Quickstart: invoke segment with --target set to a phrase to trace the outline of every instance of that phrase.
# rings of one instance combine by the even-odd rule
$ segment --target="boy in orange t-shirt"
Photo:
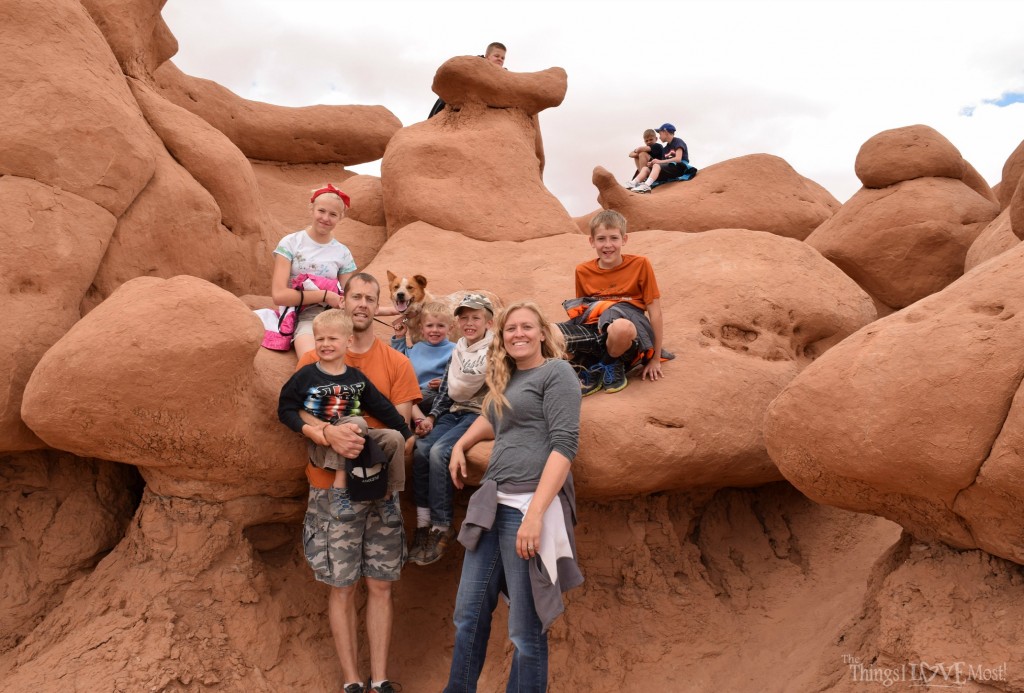
[[[628,386],[626,371],[642,363],[642,379],[658,380],[663,374],[660,361],[663,339],[663,322],[659,290],[652,265],[645,256],[622,254],[622,248],[627,243],[626,220],[619,212],[606,210],[594,216],[590,224],[590,243],[597,253],[597,258],[577,266],[575,272],[576,299],[565,303],[572,320],[559,324],[578,370],[584,397],[602,389],[610,394]]]

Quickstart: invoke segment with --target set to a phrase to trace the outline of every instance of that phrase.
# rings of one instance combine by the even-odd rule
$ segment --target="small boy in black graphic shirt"
[[[352,334],[351,318],[341,310],[333,309],[323,312],[314,319],[313,328],[316,350],[320,360],[297,370],[282,388],[279,400],[278,415],[284,424],[310,438],[310,461],[316,466],[336,471],[334,484],[335,488],[347,488],[346,461],[331,450],[324,436],[324,428],[328,425],[343,423],[357,423],[364,435],[370,435],[385,452],[393,451],[391,468],[395,473],[404,472],[404,440],[411,437],[412,433],[405,420],[386,397],[357,369],[346,365],[344,359]],[[369,428],[361,415],[365,411],[389,427],[385,429]],[[299,414],[302,409],[326,423],[322,426],[305,424]]]

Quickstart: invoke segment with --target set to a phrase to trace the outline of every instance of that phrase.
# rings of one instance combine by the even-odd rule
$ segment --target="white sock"
[[[384,679],[382,680],[371,680],[371,688],[379,686],[389,679]]]
[[[430,526],[430,512],[429,508],[423,507],[417,507],[417,528]]]

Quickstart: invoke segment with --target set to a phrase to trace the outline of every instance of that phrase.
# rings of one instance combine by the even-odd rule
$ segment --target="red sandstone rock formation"
[[[939,293],[863,329],[834,348],[794,379],[770,406],[764,429],[768,450],[783,475],[814,500],[884,516],[899,522],[919,538],[939,539],[959,548],[978,548],[1024,563],[1024,530],[1014,509],[1024,496],[1024,489],[1017,479],[1021,447],[1018,442],[1024,428],[1018,392],[1024,373],[1024,324],[1020,319],[1024,306],[1019,289],[1024,274],[1024,246],[1018,246],[983,265]]]
[[[815,230],[805,241],[850,274],[887,312],[905,307],[945,287],[962,274],[967,250],[999,210],[993,194],[983,182],[963,160],[953,145],[932,129],[921,125],[884,132],[866,141],[858,155],[856,170],[865,187],[853,196],[838,213]]]
[[[439,294],[487,281],[506,300],[534,296],[552,318],[571,291],[571,266],[590,255],[583,219],[572,220],[540,182],[535,113],[565,96],[565,72],[509,73],[473,57],[446,62],[433,86],[453,106],[442,115],[399,132],[387,149],[384,181],[344,171],[343,164],[379,157],[399,123],[382,107],[283,108],[245,101],[214,84],[183,75],[167,61],[177,46],[159,15],[162,0],[56,0],[43,12],[24,0],[9,0],[1,10],[0,198],[3,313],[22,330],[8,334],[0,452],[51,446],[68,452],[21,452],[0,459],[0,690],[332,690],[339,675],[324,614],[325,590],[311,579],[300,548],[303,445],[273,420],[277,390],[292,368],[292,356],[259,349],[260,328],[247,308],[265,300],[271,249],[281,235],[304,225],[308,190],[329,179],[353,194],[353,206],[337,235],[372,272],[424,267]],[[895,667],[908,661],[1010,663],[999,689],[1024,688],[1015,646],[1020,597],[1013,566],[979,551],[958,553],[910,539],[884,518],[814,504],[784,482],[740,491],[779,477],[766,452],[760,421],[770,400],[768,448],[800,489],[815,499],[896,519],[921,538],[938,538],[1020,560],[1020,409],[1019,247],[994,257],[1023,228],[1018,148],[1005,167],[999,197],[1007,212],[989,225],[968,258],[978,269],[939,294],[834,344],[875,317],[868,296],[833,266],[798,241],[840,208],[833,197],[777,158],[759,154],[708,167],[696,180],[633,196],[596,171],[603,204],[623,207],[633,230],[627,250],[655,258],[668,318],[666,379],[585,400],[582,451],[575,465],[581,498],[578,540],[587,580],[552,631],[552,681],[580,690],[601,690],[642,680],[669,690],[857,690],[847,659]],[[952,258],[984,224],[981,203],[995,199],[977,174],[939,135],[896,131],[869,140],[856,169],[885,194],[919,190],[964,228],[924,254]],[[461,548],[433,567],[407,570],[398,588],[391,673],[408,691],[436,690],[445,680]],[[499,689],[510,664],[500,609],[481,689]],[[464,151],[501,138],[501,169],[466,170]],[[137,509],[138,479],[129,467],[88,457],[127,462],[139,468],[147,488]],[[888,211],[882,227],[906,216],[907,205]],[[888,234],[878,242],[906,251]],[[473,451],[478,473],[486,449]]]
[[[401,127],[401,122],[383,106],[313,106],[297,108],[278,106],[243,99],[216,83],[186,75],[169,61],[154,73],[155,83],[164,98],[202,118],[234,143],[247,157],[258,160],[297,163],[337,162],[348,166],[380,159],[389,140]]]
[[[781,158],[764,154],[754,154],[733,159],[706,167],[691,181],[664,184],[648,195],[629,192],[605,169],[599,166],[593,172],[593,182],[599,192],[598,200],[603,208],[617,210],[627,218],[630,232],[651,229],[696,232],[722,228],[745,228],[802,240],[837,211],[841,205],[821,186],[801,176]]]
[[[665,305],[665,346],[678,357],[665,365],[666,378],[656,384],[633,379],[627,389],[611,397],[602,393],[585,399],[581,450],[574,466],[579,493],[593,499],[689,488],[756,485],[779,478],[763,449],[759,427],[766,405],[793,376],[832,345],[875,318],[870,299],[839,270],[801,243],[769,234],[740,230],[720,230],[694,235],[657,231],[630,234],[625,251],[651,256]],[[573,267],[593,254],[587,242],[578,233],[515,243],[477,241],[417,223],[393,236],[367,270],[381,277],[385,270],[427,272],[433,292],[440,294],[468,287],[499,264],[504,271],[490,275],[488,287],[508,302],[526,298],[536,299],[551,320],[566,319],[560,301],[573,295]],[[625,450],[645,461],[643,474],[622,474],[622,459],[608,450]],[[486,461],[487,445],[470,455],[478,463]],[[434,250],[425,258],[423,241]]]
[[[542,184],[536,149],[536,112],[560,103],[566,91],[566,72],[556,67],[540,73],[517,73],[505,71],[484,60],[469,56],[451,59],[438,70],[433,89],[459,109],[449,108],[431,119],[404,128],[391,139],[382,163],[383,196],[390,234],[418,220],[477,239],[518,241],[575,232],[576,226],[559,201]]]
[[[1002,171],[1002,177],[999,187],[998,199],[1001,209],[1007,209],[1018,187],[1019,182],[1024,173],[1024,142],[1023,140],[1005,161]]]
[[[1013,233],[1010,220],[1010,212],[1008,208],[987,225],[970,247],[966,256],[964,268],[965,273],[987,260],[1011,249],[1021,242]]]

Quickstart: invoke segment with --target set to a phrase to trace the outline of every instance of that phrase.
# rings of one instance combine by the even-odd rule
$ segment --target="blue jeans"
[[[528,570],[528,562],[516,555],[516,538],[523,516],[519,510],[499,504],[492,530],[483,533],[475,551],[466,551],[455,607],[454,620],[456,628],[455,644],[449,678],[445,693],[471,693],[477,691],[477,681],[484,664],[493,611],[498,602],[501,588],[504,583],[510,600],[508,622],[509,636],[515,648],[506,692],[543,693],[547,685],[548,653],[547,636],[536,613]]]
[[[414,502],[417,507],[426,507],[430,509],[431,521],[434,525],[451,527],[453,520],[453,487],[449,471],[451,452],[455,444],[478,416],[476,412],[461,411],[444,413],[436,422],[431,432],[415,444],[413,467],[413,482]]]

